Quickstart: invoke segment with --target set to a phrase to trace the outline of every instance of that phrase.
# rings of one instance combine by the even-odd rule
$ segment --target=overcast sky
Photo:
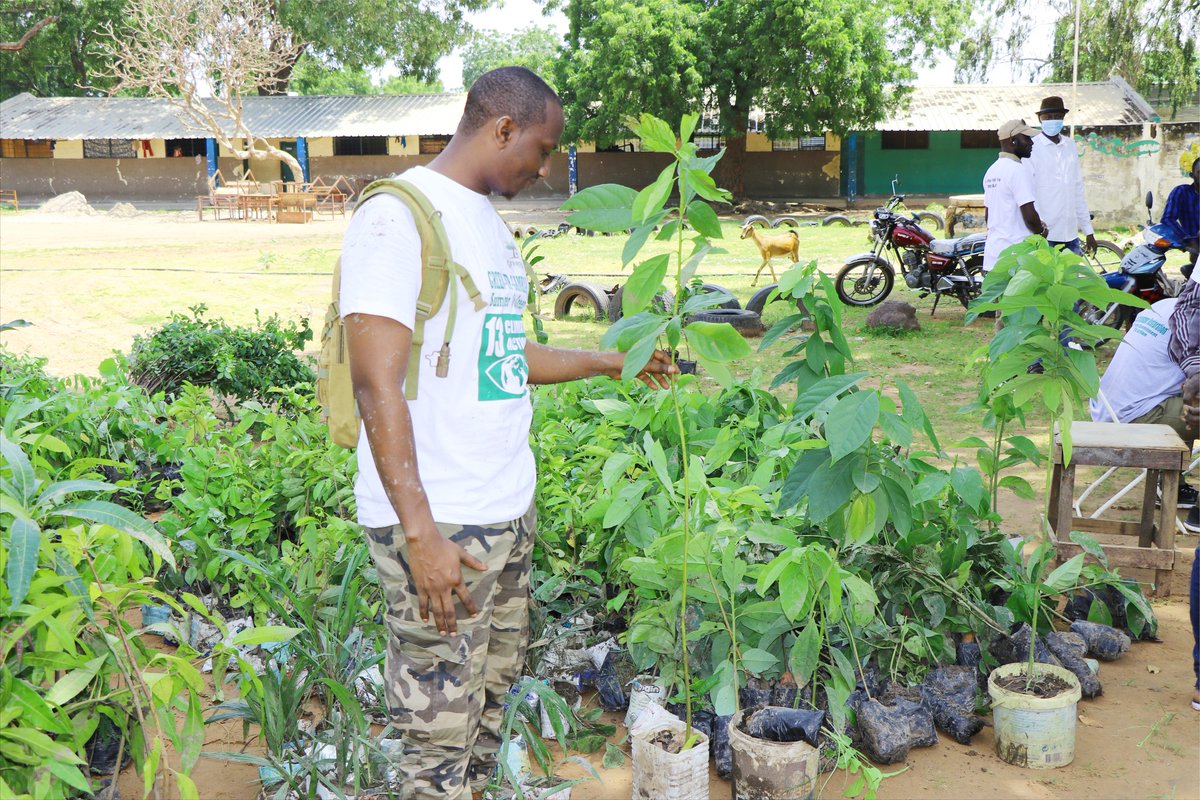
[[[533,25],[553,28],[564,35],[567,29],[567,20],[560,11],[547,16],[543,14],[542,4],[534,0],[504,0],[496,7],[467,16],[476,29],[494,29],[508,32]],[[953,59],[944,56],[934,67],[918,69],[918,82],[929,85],[953,84]],[[448,89],[461,88],[462,58],[457,52],[442,59],[439,63],[442,83]],[[1052,36],[1053,20],[1048,14],[1046,19],[1035,21],[1033,38],[1048,42]],[[993,68],[989,77],[992,82],[1014,82],[1008,63]],[[1043,15],[1049,10],[1047,6],[1040,6]],[[1021,82],[1027,82],[1026,78],[1021,78]]]

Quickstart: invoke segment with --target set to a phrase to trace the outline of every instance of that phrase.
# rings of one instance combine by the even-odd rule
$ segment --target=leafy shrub
[[[177,397],[184,383],[208,386],[218,395],[249,399],[269,400],[272,387],[288,388],[313,383],[314,373],[296,355],[313,336],[307,317],[283,326],[275,314],[263,320],[256,314],[257,328],[232,326],[219,319],[205,318],[206,307],[202,304],[190,308],[191,316],[175,313],[167,324],[145,337],[135,337],[129,359],[131,380],[152,394],[161,390],[170,399]]]

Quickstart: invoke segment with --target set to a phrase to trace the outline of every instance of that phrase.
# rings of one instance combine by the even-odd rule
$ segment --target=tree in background
[[[531,70],[553,85],[554,77],[552,70],[557,52],[562,42],[561,37],[551,29],[530,26],[511,33],[505,33],[495,30],[480,30],[472,33],[463,52],[463,88],[469,88],[480,75],[492,69],[504,66],[521,66]]]
[[[129,0],[122,25],[109,27],[102,48],[110,63],[114,90],[142,94],[167,100],[187,124],[229,149],[237,159],[274,158],[288,165],[295,177],[304,174],[297,159],[254,133],[244,115],[244,98],[271,84],[284,64],[296,62],[302,44],[283,51],[276,43],[281,39],[280,25],[270,15],[269,0]]]
[[[1197,39],[1200,34],[1200,0],[1080,0],[1079,81],[1104,81],[1115,72],[1143,93],[1160,86],[1168,87],[1174,107],[1194,101],[1200,80],[1200,63],[1197,59]],[[956,74],[958,80],[983,81],[997,62],[1007,61],[1013,64],[1013,78],[1066,83],[1072,81],[1075,26],[1075,0],[1048,0],[1048,5],[1055,22],[1053,39],[1048,52],[1039,50],[1031,39],[1031,21],[1035,8],[1046,7],[1047,0],[1005,0],[991,0],[990,13],[976,16],[977,24],[959,47]]]
[[[865,0],[655,0],[568,0],[565,10],[570,26],[563,55],[557,63],[556,78],[567,108],[567,137],[596,141],[601,148],[629,135],[621,119],[642,112],[677,120],[685,109],[702,104],[728,148],[718,167],[718,181],[739,197],[745,192],[742,175],[751,108],[764,110],[767,134],[776,139],[830,131],[839,134],[872,126],[904,99],[904,84],[914,77],[913,65],[929,61],[953,42],[965,21],[966,0],[910,0],[902,4],[882,4]]]
[[[290,77],[289,91],[301,95],[375,95],[428,94],[444,92],[440,79],[429,82],[409,76],[396,76],[378,83],[374,82],[365,69],[329,68],[313,57],[305,54],[298,62]]]
[[[109,85],[95,74],[102,62],[97,51],[98,39],[107,26],[121,20],[126,0],[41,0],[0,8],[0,39],[7,41],[19,40],[38,21],[52,15],[59,19],[29,39],[20,50],[0,53],[0,100],[27,91],[39,96],[70,96],[103,94]]]
[[[270,0],[263,5],[277,32],[268,44],[278,57],[278,71],[257,90],[262,94],[285,93],[301,53],[306,53],[335,69],[367,70],[388,65],[426,82],[435,79],[437,61],[463,42],[471,30],[464,17],[470,12],[494,5],[498,0],[444,0],[434,3],[417,0]],[[21,3],[22,13],[0,14],[0,41],[16,41],[42,16],[55,15],[61,19],[31,38],[20,53],[0,53],[0,99],[26,90],[40,96],[100,94],[110,86],[95,76],[110,73],[111,63],[98,43],[101,32],[125,18],[132,0],[32,0]],[[169,14],[170,2],[164,2],[159,13]]]

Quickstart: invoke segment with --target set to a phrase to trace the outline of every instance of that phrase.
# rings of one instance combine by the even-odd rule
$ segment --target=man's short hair
[[[562,106],[561,100],[552,88],[535,73],[523,67],[512,66],[498,68],[485,73],[476,80],[469,90],[463,114],[458,127],[460,132],[469,133],[499,117],[508,116],[521,127],[543,123],[546,118],[546,104],[550,102]]]

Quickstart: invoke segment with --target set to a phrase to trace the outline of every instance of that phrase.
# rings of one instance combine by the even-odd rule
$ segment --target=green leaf
[[[721,363],[725,363],[748,356],[752,350],[743,336],[727,323],[701,322],[693,322],[686,327],[684,333],[689,344],[701,358]]]
[[[1035,491],[1032,485],[1025,479],[1015,475],[1009,475],[1001,478],[998,484],[1001,488],[1009,489],[1013,494],[1022,499],[1031,500],[1035,498]]]
[[[662,446],[648,430],[644,436],[644,448],[662,488],[673,498],[675,497],[674,482],[669,473],[666,455]]]
[[[661,289],[669,264],[669,254],[660,254],[638,264],[625,284],[622,296],[622,307],[624,315],[631,316],[644,310]]]
[[[682,115],[680,125],[680,134],[679,138],[681,142],[689,142],[691,139],[700,118],[699,114],[691,112]],[[24,322],[22,319],[15,322]]]
[[[1085,553],[1094,557],[1106,570],[1109,566],[1107,556],[1102,547],[1094,537],[1086,532],[1072,530],[1069,535],[1070,540],[1080,546]]]
[[[581,190],[562,204],[562,210],[575,211],[565,219],[570,224],[583,228],[606,232],[621,232],[633,227],[632,205],[638,193],[632,189],[618,184],[602,184]]]
[[[816,622],[809,622],[798,634],[789,652],[788,663],[790,672],[798,685],[804,686],[810,683],[818,663],[820,650],[820,635]]]
[[[90,794],[91,788],[86,778],[77,766],[62,763],[52,760],[46,760],[42,764],[50,773],[63,782],[87,795]]]
[[[980,513],[987,500],[987,491],[977,470],[964,467],[955,467],[950,474],[950,482],[956,494],[971,508]]]
[[[636,460],[633,454],[625,452],[619,452],[611,455],[606,461],[602,469],[601,476],[602,480],[601,484],[604,489],[611,490],[618,480],[623,477],[627,470]]]
[[[922,594],[922,601],[929,613],[929,618],[925,622],[926,626],[931,629],[937,629],[945,618],[946,610],[945,600],[939,595],[932,592],[927,592]]]
[[[662,170],[654,182],[640,191],[633,202],[632,215],[635,223],[643,223],[662,210],[674,184],[675,168],[675,163],[673,162]]]
[[[38,494],[37,502],[40,506],[47,507],[59,499],[69,494],[84,492],[106,492],[115,489],[114,485],[103,481],[80,479],[57,482],[49,485]]]
[[[30,461],[21,448],[12,442],[4,435],[0,433],[0,453],[12,472],[11,484],[17,493],[17,499],[25,504],[29,504],[35,491],[37,482]]]
[[[622,266],[626,267],[637,255],[653,232],[655,227],[665,216],[665,212],[653,216],[640,226],[636,228],[626,241],[622,251]]]
[[[722,238],[722,229],[718,218],[714,210],[707,203],[700,200],[693,200],[686,209],[687,220],[701,235],[709,239]]]
[[[654,152],[671,153],[675,151],[677,143],[674,133],[666,122],[648,113],[642,113],[636,121],[629,123],[630,129],[642,142],[643,149]]]
[[[855,625],[865,626],[873,619],[878,603],[878,596],[870,583],[855,575],[847,575],[843,578],[842,586],[849,596],[851,620]],[[929,627],[935,627],[932,623]]]
[[[626,759],[624,751],[610,742],[605,742],[605,753],[602,762],[604,769],[611,769],[618,768],[624,765]]]
[[[1061,593],[1073,587],[1077,584],[1084,560],[1084,553],[1079,553],[1055,569],[1046,579],[1045,586],[1050,593]]]
[[[183,772],[176,772],[175,777],[178,789],[179,800],[201,800],[195,783],[188,775]]]
[[[821,379],[804,390],[797,398],[793,405],[793,415],[799,420],[805,420],[820,406],[828,400],[846,391],[867,376],[867,372],[860,372],[847,375],[836,375]]]
[[[668,320],[660,320],[659,325],[630,348],[626,354],[622,370],[622,379],[628,381],[635,379],[642,371],[652,356],[658,345],[658,338],[665,330],[668,324]]]
[[[301,632],[302,628],[282,626],[260,626],[246,629],[235,635],[232,641],[233,646],[253,646],[268,643],[280,643],[289,641]]]
[[[6,585],[11,598],[9,610],[17,608],[24,600],[36,571],[41,543],[41,531],[33,521],[14,516],[11,527],[11,535],[6,570]]]
[[[106,501],[79,501],[55,508],[52,515],[81,519],[107,525],[124,532],[139,540],[171,567],[176,567],[174,555],[154,526],[143,518],[120,506]]]
[[[45,695],[47,703],[54,706],[62,706],[71,700],[83,690],[95,677],[98,673],[100,668],[107,659],[107,654],[103,654],[92,659],[82,666],[70,671],[56,682]]]
[[[760,676],[765,674],[779,663],[779,658],[773,654],[765,650],[757,648],[751,648],[742,652],[741,665],[749,673]]]
[[[831,460],[836,462],[859,447],[868,440],[873,429],[879,418],[880,406],[878,393],[872,390],[863,390],[840,399],[831,410],[825,424],[825,437],[828,442]]]

